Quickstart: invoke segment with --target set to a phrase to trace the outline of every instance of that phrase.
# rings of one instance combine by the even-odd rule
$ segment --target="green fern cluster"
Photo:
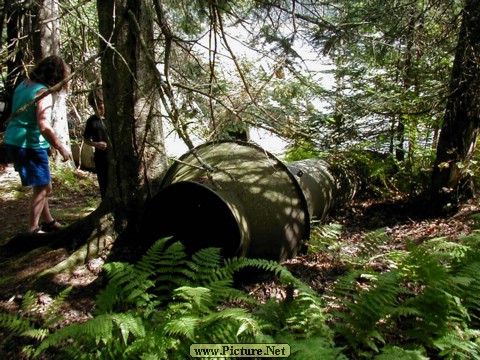
[[[448,241],[444,238],[434,239],[419,245],[409,244],[408,250],[391,252],[383,256],[384,260],[389,266],[389,270],[381,273],[366,268],[353,270],[339,279],[332,292],[333,306],[336,310],[334,316],[337,320],[334,329],[338,335],[358,358],[372,358],[373,354],[383,354],[378,358],[383,359],[391,352],[397,354],[403,350],[411,353],[404,358],[421,358],[429,356],[451,359],[480,359],[479,315],[480,305],[480,233],[461,239],[457,242]]]
[[[110,280],[104,291],[99,294],[94,318],[84,323],[77,323],[66,326],[41,339],[33,354],[39,356],[49,351],[63,358],[76,359],[189,359],[190,345],[194,343],[290,343],[293,359],[312,359],[322,355],[322,359],[341,359],[341,350],[335,347],[332,332],[326,324],[326,317],[319,299],[309,288],[276,262],[243,258],[223,260],[220,256],[220,250],[212,248],[201,250],[191,257],[187,256],[182,244],[177,242],[170,244],[167,238],[155,243],[139,263],[135,265],[120,262],[105,264]],[[282,283],[295,289],[295,296],[287,301],[268,300],[264,305],[234,287],[234,275],[245,268],[275,273]]]
[[[59,310],[73,288],[69,287],[56,296],[53,300],[42,312],[42,317],[38,316],[39,305],[37,295],[33,292],[29,291],[23,297],[21,307],[21,311],[18,313],[0,312],[0,329],[5,329],[6,332],[0,334],[0,355],[5,352],[11,343],[14,343],[17,337],[24,337],[40,341],[46,338],[50,333],[51,329],[59,323],[63,318],[59,314]],[[24,350],[27,356],[33,354],[33,346],[27,345]]]
[[[328,251],[334,253],[338,252],[342,246],[339,240],[342,233],[343,228],[341,224],[333,223],[323,224],[317,221],[312,221],[311,226],[311,232],[310,237],[308,243],[308,253],[317,253],[320,251]]]
[[[452,242],[444,238],[430,240],[420,244],[409,244],[405,250],[398,250],[379,255],[372,248],[380,248],[380,232],[374,232],[356,254],[364,260],[350,262],[351,271],[338,278],[334,286],[322,299],[277,262],[244,258],[223,260],[218,249],[204,249],[189,257],[181,243],[170,243],[167,238],[156,242],[138,264],[116,262],[104,265],[109,277],[108,285],[98,296],[94,318],[84,323],[75,323],[55,331],[53,326],[58,320],[55,311],[68,294],[68,289],[58,296],[42,321],[38,317],[0,313],[0,327],[12,334],[35,339],[36,345],[25,346],[25,355],[36,357],[48,354],[61,358],[78,359],[188,359],[191,343],[288,343],[291,348],[291,359],[347,359],[377,359],[480,359],[480,231]],[[287,292],[286,300],[270,299],[263,304],[234,286],[234,276],[244,269],[273,272]],[[22,306],[33,314],[37,305],[33,294],[27,293]],[[371,267],[372,262],[384,264],[379,267]]]

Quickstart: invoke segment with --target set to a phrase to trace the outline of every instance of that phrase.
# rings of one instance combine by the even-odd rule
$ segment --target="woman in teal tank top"
[[[51,145],[58,150],[64,161],[71,160],[72,156],[69,150],[57,138],[51,125],[53,102],[52,94],[47,94],[36,101],[34,100],[43,94],[51,87],[65,80],[69,75],[69,68],[60,57],[54,55],[45,58],[38,63],[31,73],[29,78],[20,83],[15,90],[13,96],[12,109],[13,117],[9,122],[4,135],[4,140],[11,158],[24,186],[31,186],[33,190],[29,211],[29,233],[41,233],[60,229],[60,225],[52,216],[49,209],[48,198],[52,191],[48,154],[48,149]]]

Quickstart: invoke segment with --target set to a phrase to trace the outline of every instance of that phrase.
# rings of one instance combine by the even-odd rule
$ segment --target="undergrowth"
[[[480,359],[480,233],[477,229],[470,235],[453,240],[445,238],[436,238],[420,243],[407,242],[404,249],[390,250],[384,248],[389,239],[382,228],[369,234],[353,250],[345,251],[333,237],[329,242],[322,241],[325,251],[335,252],[349,271],[337,279],[334,285],[324,296],[331,300],[326,306],[329,312],[337,346],[344,346],[344,354],[353,359]],[[337,225],[333,230],[328,227],[320,233],[338,232]]]
[[[241,258],[223,260],[217,248],[203,249],[189,258],[180,242],[171,244],[166,239],[158,240],[138,264],[116,262],[104,265],[110,281],[98,297],[94,317],[84,323],[76,323],[57,329],[55,311],[68,293],[68,289],[58,297],[44,319],[35,318],[27,309],[35,306],[31,296],[26,294],[21,315],[0,313],[0,327],[9,330],[9,338],[0,341],[4,347],[13,336],[28,338],[32,342],[23,349],[27,357],[47,357],[77,359],[190,359],[190,345],[206,343],[226,344],[237,343],[286,343],[290,345],[292,359],[480,359],[480,333],[479,329],[480,301],[480,231],[457,239],[438,238],[419,243],[408,242],[404,248],[391,251],[383,249],[388,238],[381,229],[372,233],[353,251],[345,252],[338,242],[339,227],[318,230],[310,250],[333,252],[349,271],[337,279],[334,285],[320,296],[296,278],[283,266],[271,261]],[[261,302],[235,286],[234,277],[243,269],[274,273],[280,286],[294,288],[292,295],[283,300],[271,299]]]
[[[307,286],[295,278],[287,269],[273,261],[239,258],[223,260],[218,249],[212,248],[200,250],[190,258],[186,253],[182,244],[177,242],[167,246],[167,239],[157,241],[137,265],[117,262],[104,265],[109,277],[108,286],[97,296],[95,317],[84,323],[75,323],[56,330],[46,323],[39,326],[26,317],[0,313],[0,326],[9,330],[11,335],[33,337],[37,342],[24,348],[25,355],[33,358],[53,354],[58,358],[82,359],[190,359],[190,345],[196,343],[290,343],[292,359],[316,359],[319,354],[325,359],[338,359],[342,350],[334,346],[332,330],[326,325],[326,318],[321,301]],[[234,275],[246,268],[275,274],[281,285],[295,287],[296,296],[283,302],[275,299],[262,303],[234,287]]]

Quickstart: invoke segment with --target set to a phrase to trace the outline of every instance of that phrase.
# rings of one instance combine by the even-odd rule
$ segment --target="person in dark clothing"
[[[95,170],[96,172],[102,199],[105,197],[108,183],[107,139],[107,135],[104,123],[104,113],[105,113],[102,90],[98,89],[91,91],[88,97],[89,104],[94,111],[94,115],[88,118],[86,124],[83,136],[85,143],[95,148],[94,152]]]

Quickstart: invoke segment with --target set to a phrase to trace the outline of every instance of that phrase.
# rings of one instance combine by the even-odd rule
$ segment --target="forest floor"
[[[428,217],[428,207],[422,207],[400,200],[370,200],[358,200],[329,217],[326,222],[341,224],[341,234],[337,240],[344,251],[355,251],[369,233],[380,228],[388,237],[388,241],[384,245],[384,251],[405,247],[406,240],[417,242],[438,237],[453,237],[471,233],[473,228],[478,228],[474,215],[480,213],[479,200],[473,200],[464,204],[453,214],[447,217]],[[44,253],[34,251],[28,255],[33,261],[22,261],[22,267],[15,266],[18,259],[0,252],[0,311],[20,311],[20,305],[26,291],[34,290],[40,307],[48,307],[55,295],[51,293],[48,287],[31,289],[29,285],[36,274],[66,255],[60,250],[50,251],[46,257]],[[71,179],[53,180],[54,194],[50,201],[52,214],[66,226],[85,216],[96,208],[99,203],[98,189],[95,175],[85,171],[77,171]],[[92,260],[68,274],[61,274],[55,278],[57,285],[50,288],[58,290],[72,285],[74,289],[70,294],[63,308],[64,324],[88,319],[92,317],[96,294],[100,288],[96,281],[104,262],[104,255]],[[6,244],[13,236],[26,230],[29,191],[22,188],[18,176],[11,165],[0,165],[0,218],[2,222],[0,230],[0,246]],[[342,264],[328,252],[320,251],[315,253],[299,256],[285,263],[291,272],[321,294],[337,276],[345,271]],[[274,282],[267,281],[246,285],[244,289],[257,298],[276,296],[282,299],[285,295],[283,289],[277,287]],[[3,286],[5,275],[15,278],[14,286]],[[28,256],[23,253],[19,257]]]

